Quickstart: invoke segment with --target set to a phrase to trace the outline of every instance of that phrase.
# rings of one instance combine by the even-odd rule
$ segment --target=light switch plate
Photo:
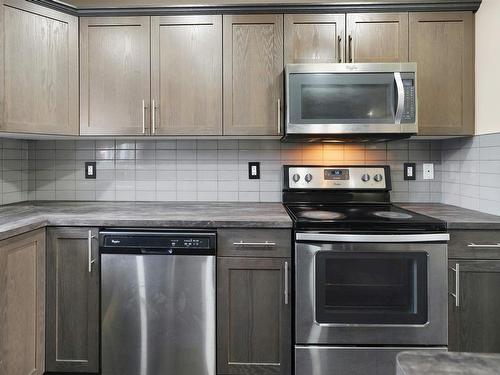
[[[85,162],[85,178],[88,179],[96,179],[96,162]]]
[[[426,180],[433,180],[434,178],[434,164],[430,163],[424,163],[423,166],[423,179]]]
[[[249,179],[260,179],[260,162],[249,162],[248,165],[248,171]]]
[[[416,164],[414,163],[404,163],[404,180],[416,180]]]

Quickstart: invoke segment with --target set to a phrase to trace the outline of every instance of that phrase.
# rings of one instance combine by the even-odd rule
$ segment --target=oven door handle
[[[362,243],[407,243],[430,242],[436,242],[449,241],[450,237],[449,233],[414,234],[395,234],[393,235],[389,234],[373,235],[351,234],[339,234],[317,233],[296,232],[296,240],[299,241],[333,242]]]

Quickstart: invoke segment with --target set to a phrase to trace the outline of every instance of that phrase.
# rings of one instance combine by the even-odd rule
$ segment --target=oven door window
[[[385,324],[392,325],[425,324],[428,320],[427,291],[427,253],[421,252],[379,252],[375,253],[351,252],[338,252],[326,251],[316,253],[316,321],[321,324],[353,324],[368,325]]]
[[[357,73],[353,74],[345,73],[303,73],[301,74],[290,74],[289,81],[289,103],[290,122],[294,124],[386,124],[395,123],[395,118],[397,103],[397,92],[393,73]]]

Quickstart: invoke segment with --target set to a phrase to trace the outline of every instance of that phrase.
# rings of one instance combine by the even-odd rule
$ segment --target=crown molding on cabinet
[[[157,15],[180,15],[203,14],[240,14],[279,13],[342,13],[365,12],[440,11],[477,11],[481,4],[481,0],[472,1],[460,0],[448,0],[393,1],[389,0],[367,1],[335,1],[328,3],[320,1],[313,4],[289,3],[275,3],[271,2],[264,4],[248,3],[220,5],[211,4],[203,5],[178,5],[150,6],[138,7],[134,6],[128,7],[77,7],[61,1],[53,0],[26,0],[37,4],[76,16],[124,16]]]

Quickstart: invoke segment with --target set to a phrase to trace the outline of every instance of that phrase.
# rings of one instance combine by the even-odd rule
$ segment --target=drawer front
[[[291,230],[283,229],[224,229],[218,231],[218,245],[217,252],[218,256],[258,257],[291,257],[291,249],[292,245],[291,238]]]
[[[500,231],[482,230],[459,230],[455,231],[450,231],[449,254],[449,258],[466,259],[500,259]]]

